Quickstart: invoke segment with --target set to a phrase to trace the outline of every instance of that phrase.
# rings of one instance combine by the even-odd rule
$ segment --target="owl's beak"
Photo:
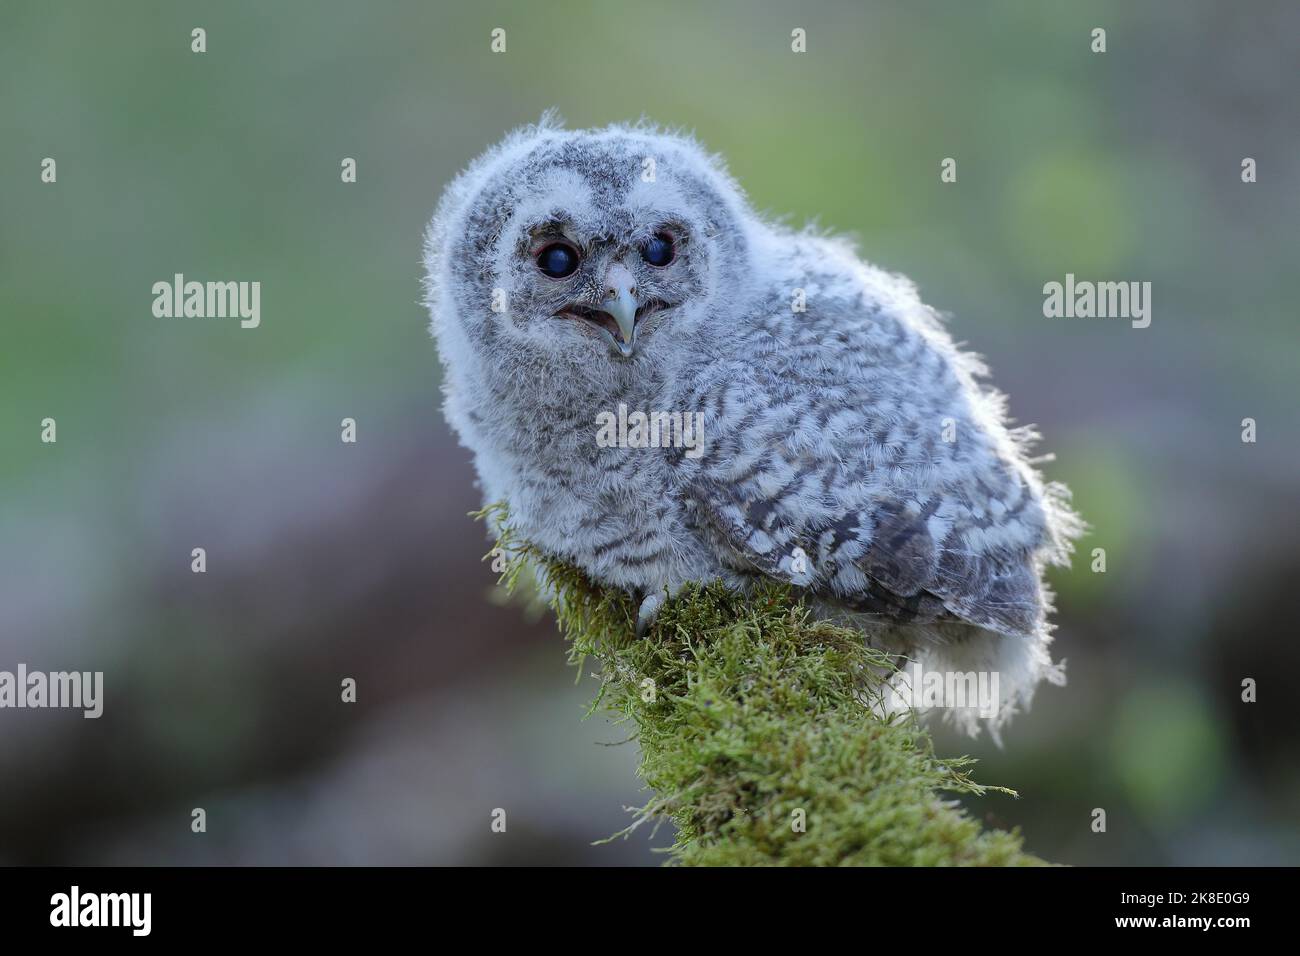
[[[570,303],[557,313],[557,317],[586,321],[603,331],[610,342],[624,358],[630,357],[635,350],[638,319],[668,306],[655,298],[643,302],[638,298],[634,275],[621,263],[615,263],[609,269],[601,287],[604,293],[599,307],[591,307],[590,300]]]
[[[615,321],[618,331],[618,335],[611,334],[615,345],[624,357],[631,356],[635,346],[635,326],[639,304],[636,294],[635,279],[627,268],[620,263],[614,263],[609,270],[604,281],[605,300],[602,305],[602,310],[608,313]]]

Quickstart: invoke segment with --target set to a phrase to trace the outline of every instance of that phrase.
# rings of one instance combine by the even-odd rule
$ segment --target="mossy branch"
[[[935,755],[929,735],[910,715],[884,721],[871,707],[892,667],[888,658],[866,646],[859,632],[818,620],[789,588],[774,584],[744,598],[719,585],[691,588],[665,604],[646,638],[634,634],[637,608],[628,594],[595,586],[579,571],[550,559],[513,535],[502,505],[477,513],[491,523],[508,564],[501,580],[512,593],[530,567],[567,640],[570,660],[583,671],[588,660],[598,661],[601,686],[591,711],[604,707],[630,728],[642,751],[639,773],[653,794],[622,836],[649,822],[672,821],[677,831],[671,862],[694,865],[1039,865],[1043,862],[1022,852],[1018,833],[982,829],[951,796],[1001,790],[978,785],[969,777],[970,757],[942,760]]]

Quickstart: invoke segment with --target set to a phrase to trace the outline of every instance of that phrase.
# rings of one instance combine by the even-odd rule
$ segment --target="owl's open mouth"
[[[557,317],[583,320],[594,325],[608,334],[613,344],[625,356],[631,354],[636,338],[636,331],[649,315],[673,307],[669,303],[656,299],[649,299],[639,305],[636,310],[630,334],[625,337],[624,330],[611,312],[577,303],[570,303],[557,313]]]

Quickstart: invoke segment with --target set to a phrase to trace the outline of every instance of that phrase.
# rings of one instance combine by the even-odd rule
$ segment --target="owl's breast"
[[[648,437],[637,434],[635,417],[630,428],[621,428],[616,418],[612,434],[606,434],[592,447],[573,446],[550,453],[540,449],[528,468],[502,468],[499,496],[510,508],[511,522],[522,536],[549,555],[578,567],[597,583],[647,592],[717,576],[716,559],[698,532],[693,504],[683,491],[679,473],[690,449],[673,443],[673,434],[659,436],[669,447],[648,444]],[[693,441],[688,430],[684,440]]]

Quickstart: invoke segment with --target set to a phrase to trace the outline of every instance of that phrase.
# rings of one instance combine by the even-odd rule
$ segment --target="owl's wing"
[[[1029,550],[996,547],[977,552],[958,544],[959,530],[937,538],[931,519],[942,506],[942,496],[934,495],[926,500],[887,498],[852,511],[837,511],[833,506],[818,508],[804,501],[797,509],[785,508],[781,494],[765,493],[760,487],[703,479],[692,486],[700,512],[738,568],[805,587],[849,609],[897,623],[961,621],[1010,635],[1032,634],[1038,629],[1042,606],[1037,567]]]
[[[690,495],[722,556],[733,566],[796,583],[846,606],[899,621],[960,620],[1006,634],[1039,634],[1046,604],[1039,576],[1044,562],[1062,560],[1078,527],[1058,486],[1044,484],[1025,456],[1032,432],[1007,428],[1003,398],[977,381],[983,370],[977,358],[957,350],[930,312],[890,277],[867,277],[879,285],[858,296],[824,296],[803,315],[769,310],[751,318],[751,354],[745,362],[713,369],[712,388],[699,395],[716,426],[709,438],[710,446],[690,480]],[[800,282],[828,286],[832,280],[811,275]]]

